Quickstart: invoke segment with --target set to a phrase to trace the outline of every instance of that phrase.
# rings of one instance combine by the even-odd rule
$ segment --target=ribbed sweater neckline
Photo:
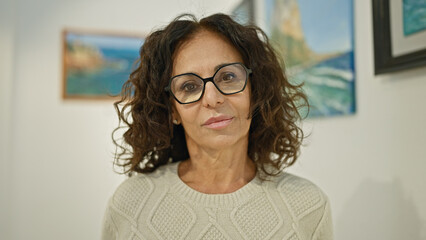
[[[175,163],[167,164],[168,171],[166,171],[167,179],[169,179],[171,184],[170,187],[170,192],[175,193],[181,198],[192,203],[203,205],[207,207],[233,207],[242,203],[246,201],[256,194],[263,191],[261,185],[260,179],[256,176],[249,182],[245,185],[239,189],[231,193],[221,194],[209,194],[200,192],[190,187],[185,183],[181,180],[178,174],[178,168],[180,161]]]

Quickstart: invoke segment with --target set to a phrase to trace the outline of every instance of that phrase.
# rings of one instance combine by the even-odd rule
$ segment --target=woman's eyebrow
[[[214,69],[215,72],[220,68],[226,65],[231,64],[229,62],[227,63],[222,63],[216,66]]]
[[[214,72],[215,72],[222,67],[230,64],[232,62],[227,62],[219,64],[214,67]],[[199,73],[193,71],[190,71],[186,72],[179,74],[174,75],[174,76],[181,75],[190,74],[194,74],[198,76],[200,76]]]
[[[214,72],[215,72],[222,67],[230,64],[230,62],[227,62],[219,64],[214,67]],[[198,73],[196,72],[191,71],[189,72],[181,73],[184,74],[194,74],[198,75]],[[179,75],[181,75],[180,73]]]

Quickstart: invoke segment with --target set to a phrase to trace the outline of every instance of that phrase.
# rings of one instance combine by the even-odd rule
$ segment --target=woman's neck
[[[215,149],[207,148],[188,142],[187,144],[190,157],[189,159],[181,163],[178,170],[179,176],[188,186],[200,192],[212,194],[220,194],[233,192],[239,189],[252,180],[256,174],[256,167],[253,161],[248,157],[247,152],[248,143],[244,142],[240,142],[219,150]]]

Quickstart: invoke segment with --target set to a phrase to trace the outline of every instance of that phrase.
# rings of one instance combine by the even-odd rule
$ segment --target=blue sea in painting
[[[296,82],[304,82],[304,90],[309,97],[309,102],[311,106],[309,114],[310,117],[327,116],[347,114],[351,114],[354,113],[356,108],[354,99],[355,85],[355,80],[353,72],[354,66],[353,55],[353,51],[351,51],[326,60],[315,65],[302,70],[292,76],[292,80]]]
[[[313,1],[307,0],[265,0],[265,8],[267,19],[266,30],[275,49],[280,53],[286,64],[287,73],[291,81],[297,84],[303,83],[303,90],[307,95],[310,106],[308,117],[321,117],[354,114],[356,110],[355,87],[355,76],[353,34],[353,0],[342,0],[338,1],[330,0]],[[302,110],[302,116],[306,114],[306,109]]]
[[[404,35],[406,36],[422,31],[426,29],[426,0],[403,0],[403,23]]]
[[[115,95],[119,94],[124,83],[128,78],[135,66],[134,64],[138,57],[138,51],[134,49],[116,49],[112,48],[98,47],[98,51],[102,54],[103,60],[102,67],[89,71],[70,71],[67,75],[67,95],[103,96],[110,95]]]

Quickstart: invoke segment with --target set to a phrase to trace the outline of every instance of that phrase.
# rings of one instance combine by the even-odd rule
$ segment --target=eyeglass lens
[[[216,87],[224,94],[231,94],[236,93],[242,90],[246,84],[247,76],[247,72],[245,68],[240,63],[233,64],[224,66],[218,70],[213,77],[213,81]],[[205,84],[203,79],[192,73],[188,73],[174,77],[171,83],[171,90],[173,94],[179,102],[184,103],[188,103],[197,101],[201,98]]]

